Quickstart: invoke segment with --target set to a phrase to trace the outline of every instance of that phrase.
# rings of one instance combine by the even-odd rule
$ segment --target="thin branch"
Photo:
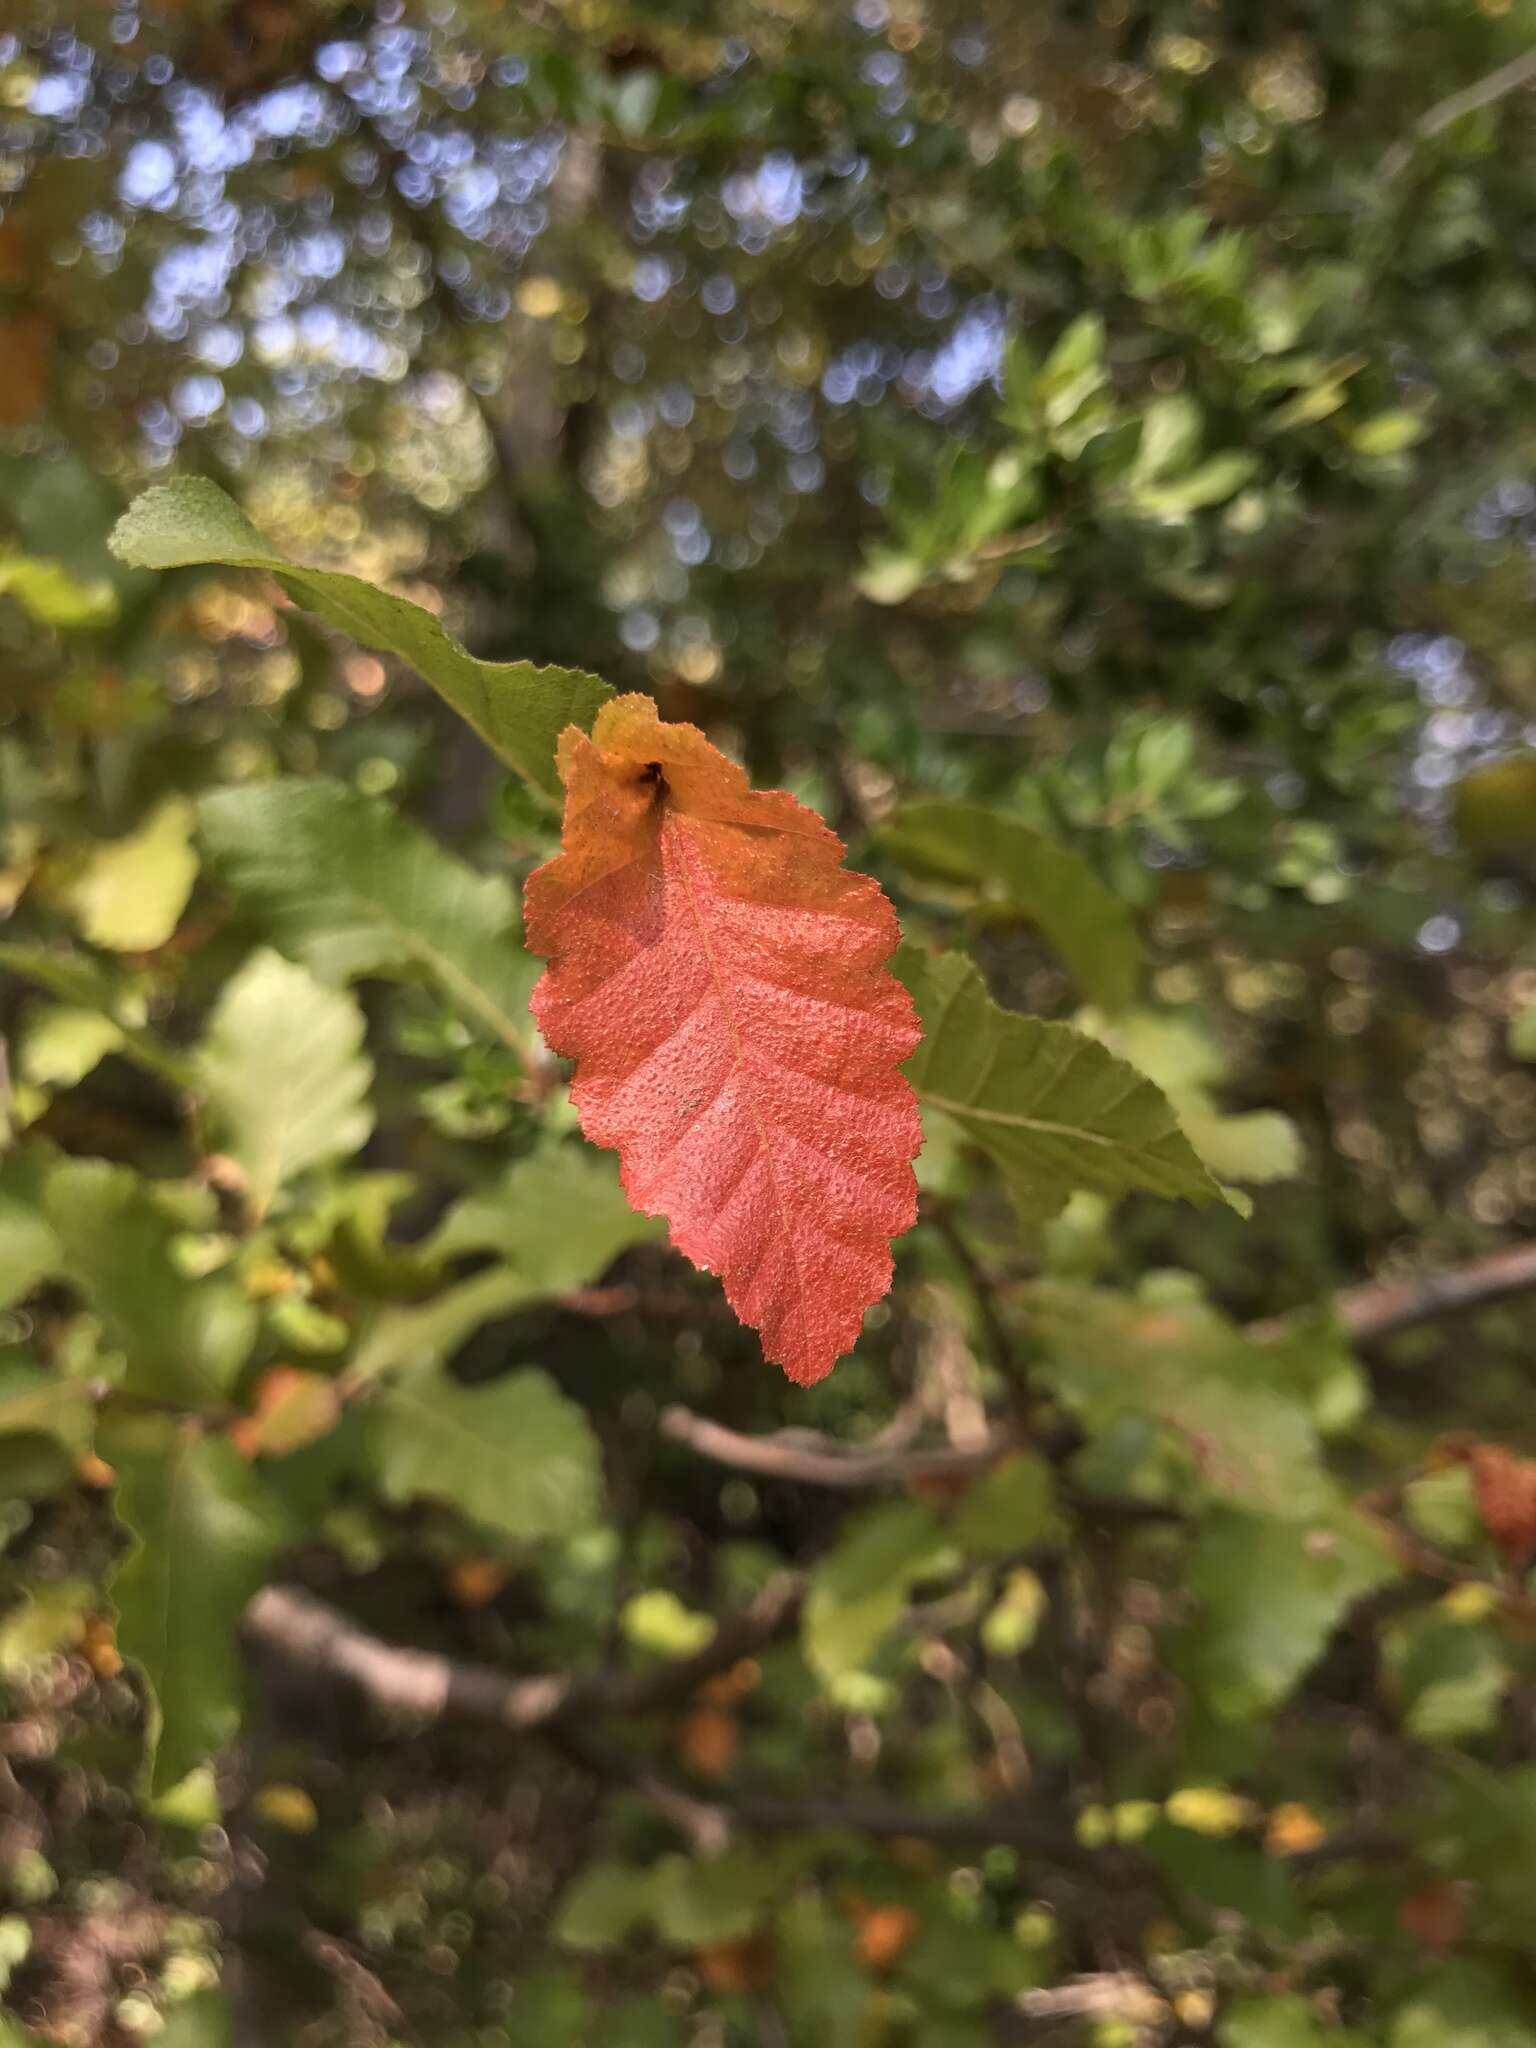
[[[1378,1339],[1422,1323],[1471,1311],[1536,1287],[1536,1242],[1525,1242],[1425,1278],[1372,1283],[1345,1291],[1335,1299],[1335,1310],[1350,1335],[1360,1341]]]
[[[847,1449],[831,1438],[799,1430],[758,1437],[733,1430],[675,1404],[661,1413],[660,1432],[717,1463],[766,1478],[850,1490],[973,1474],[984,1470],[1024,1441],[1014,1424],[998,1423],[980,1445],[919,1449]],[[1423,1323],[1470,1311],[1536,1288],[1536,1242],[1526,1242],[1432,1276],[1364,1284],[1335,1296],[1334,1311],[1347,1333],[1360,1343],[1376,1341]],[[1281,1316],[1247,1324],[1245,1334],[1253,1342],[1275,1342],[1295,1329],[1297,1317]],[[1094,1503],[1095,1512],[1113,1512],[1113,1504]]]
[[[311,1593],[290,1585],[270,1585],[254,1595],[241,1622],[246,1638],[292,1666],[353,1684],[378,1709],[418,1721],[457,1720],[528,1731],[592,1712],[640,1714],[683,1700],[707,1679],[727,1669],[793,1625],[801,1593],[799,1581],[787,1573],[770,1582],[744,1611],[721,1622],[711,1642],[696,1654],[637,1673],[511,1675],[484,1665],[381,1640]]]
[[[973,1475],[994,1463],[1019,1441],[1010,1427],[998,1426],[981,1445],[936,1447],[924,1450],[849,1450],[811,1432],[791,1431],[757,1437],[733,1430],[675,1404],[663,1411],[658,1425],[662,1434],[721,1464],[769,1478],[853,1490],[906,1481]]]
[[[1498,102],[1536,79],[1536,48],[1513,59],[1480,80],[1449,95],[1430,107],[1414,124],[1407,135],[1387,149],[1378,166],[1377,178],[1383,184],[1392,182],[1407,169],[1420,146],[1468,114]]]

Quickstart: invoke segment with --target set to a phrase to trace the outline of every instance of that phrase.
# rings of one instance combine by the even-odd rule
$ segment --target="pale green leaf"
[[[1395,1576],[1399,1568],[1384,1536],[1347,1508],[1310,1521],[1258,1517],[1229,1508],[1209,1515],[1203,1524],[1184,1584],[1201,1609],[1184,1642],[1183,1673],[1209,1711],[1226,1720],[1247,1720],[1271,1710],[1286,1697],[1323,1650],[1351,1605]]]
[[[153,2037],[157,2048],[229,2048],[233,2037],[232,2019],[229,2005],[222,1991],[210,1988],[199,1991],[172,2008],[162,2029]]]
[[[711,1616],[688,1609],[672,1590],[658,1586],[632,1596],[625,1604],[619,1617],[626,1639],[638,1648],[658,1657],[687,1658],[703,1650],[713,1640],[717,1625]]]
[[[1393,2016],[1386,2037],[1389,2048],[1536,2048],[1536,2020],[1524,1975],[1515,1975],[1493,1963],[1469,1959],[1451,1959],[1429,1971]]]
[[[110,967],[82,954],[8,941],[0,944],[0,969],[14,974],[57,997],[73,1009],[90,1011],[111,1022],[117,1033],[115,1051],[177,1089],[191,1088],[193,1080],[191,1064],[143,1027],[148,1012],[146,1000],[135,980],[114,963]]]
[[[50,1003],[30,1012],[18,1046],[17,1071],[26,1082],[43,1089],[66,1090],[75,1086],[91,1072],[107,1054],[122,1046],[123,1032],[113,1019],[96,1009]]]
[[[1062,957],[1086,998],[1115,1010],[1134,1000],[1142,961],[1141,943],[1130,911],[1103,884],[1085,859],[1003,810],[978,803],[926,800],[903,805],[879,837],[883,847],[912,871],[977,887],[987,905],[1035,922]]]
[[[63,1258],[62,1247],[45,1211],[46,1167],[33,1150],[0,1154],[0,1311],[23,1299],[41,1278],[57,1270]]]
[[[1220,2048],[1366,2048],[1366,2038],[1355,2031],[1324,2025],[1315,2017],[1310,2002],[1296,1992],[1239,1998],[1224,2013],[1216,2035]]]
[[[469,1252],[490,1251],[538,1284],[540,1293],[555,1294],[590,1283],[627,1247],[664,1238],[665,1223],[632,1210],[624,1196],[613,1154],[569,1145],[549,1148],[513,1163],[498,1181],[457,1201],[423,1249],[431,1257],[448,1260]]]
[[[429,1301],[406,1307],[382,1307],[367,1325],[349,1366],[352,1379],[362,1382],[399,1370],[424,1373],[450,1358],[475,1331],[543,1294],[541,1282],[508,1266],[498,1265],[463,1281]]]
[[[1054,1475],[1046,1461],[1034,1452],[1023,1452],[1007,1457],[972,1483],[945,1527],[948,1540],[967,1557],[1000,1557],[1062,1541],[1064,1529],[1056,1504]]]
[[[111,1443],[111,1460],[119,1473],[117,1511],[133,1540],[112,1581],[119,1647],[142,1671],[153,1702],[146,1738],[148,1790],[162,1793],[231,1739],[239,1727],[245,1693],[236,1630],[241,1611],[265,1578],[285,1534],[279,1509],[246,1460],[222,1436],[195,1434],[158,1419],[121,1430]]]
[[[808,1661],[829,1684],[861,1670],[904,1611],[910,1587],[946,1555],[949,1541],[934,1512],[916,1501],[883,1503],[852,1517],[837,1545],[817,1564],[810,1581],[802,1616],[802,1639]]]
[[[175,1260],[176,1223],[156,1200],[151,1186],[128,1169],[105,1161],[67,1159],[46,1179],[46,1216],[62,1248],[63,1266],[100,1316],[106,1341],[127,1356],[124,1384],[129,1390],[182,1404],[201,1407],[221,1399],[249,1354],[256,1327],[255,1312],[239,1287],[225,1274],[188,1278]]]
[[[1536,1003],[1522,1009],[1511,1021],[1508,1031],[1508,1050],[1511,1057],[1523,1060],[1536,1060]]]
[[[64,891],[64,899],[85,937],[93,943],[117,952],[148,952],[165,943],[175,929],[196,878],[198,862],[191,840],[193,806],[183,798],[171,797],[158,804],[138,830],[121,839],[98,843]]]
[[[368,1439],[371,1463],[386,1498],[403,1503],[426,1497],[449,1502],[465,1514],[523,1543],[572,1534],[595,1521],[601,1500],[601,1460],[597,1442],[581,1409],[564,1396],[546,1373],[529,1367],[482,1386],[466,1387],[439,1373],[409,1375],[382,1387],[368,1406]]]
[[[72,1452],[81,1452],[88,1446],[92,1432],[93,1405],[88,1385],[28,1363],[0,1362],[0,1437],[40,1434],[53,1438]]]
[[[565,1946],[584,1951],[599,1951],[618,1946],[637,1926],[650,1917],[653,1889],[648,1871],[609,1861],[590,1862],[566,1891],[555,1918],[553,1937]]]
[[[201,800],[199,833],[218,874],[281,951],[298,959],[323,981],[342,982],[364,975],[424,975],[477,1026],[503,1042],[520,1047],[531,1035],[526,1003],[539,967],[519,944],[516,902],[504,878],[479,875],[382,802],[321,776],[221,790]]]
[[[250,1208],[259,1217],[285,1182],[308,1168],[356,1153],[371,1133],[373,1119],[367,1101],[373,1066],[362,1051],[366,1021],[351,994],[324,986],[277,953],[264,948],[252,955],[222,992],[201,1051],[200,1070],[214,1139],[244,1170]]]
[[[1295,1177],[1302,1165],[1301,1137],[1292,1120],[1277,1111],[1259,1110],[1230,1114],[1219,1109],[1211,1090],[1225,1078],[1227,1060],[1206,1027],[1193,1013],[1131,1009],[1103,1021],[1089,1016],[1078,1020],[1162,1089],[1177,1113],[1184,1132],[1213,1175],[1222,1180],[1263,1185]]]
[[[39,625],[67,630],[87,630],[110,624],[118,612],[117,593],[107,579],[79,577],[61,562],[15,552],[0,553],[0,594],[11,596]]]
[[[1095,1040],[1067,1026],[1018,1015],[993,1003],[975,966],[961,955],[928,956],[912,945],[902,946],[892,967],[916,1000],[925,1040],[905,1069],[925,1107],[948,1115],[998,1163],[1023,1220],[1040,1221],[1056,1213],[1076,1188],[1114,1195],[1133,1189],[1203,1201],[1220,1198],[1221,1190],[1188,1142],[1167,1099],[1150,1081]]]
[[[517,662],[487,663],[470,656],[426,609],[342,572],[312,569],[293,563],[260,534],[222,491],[206,479],[187,479],[150,489],[135,500],[113,531],[110,545],[123,562],[150,569],[219,564],[260,569],[275,575],[294,601],[370,648],[392,653],[410,664],[485,740],[510,767],[551,798],[560,792],[554,752],[559,732],[572,723],[586,730],[612,690],[598,678],[580,670]]]
[[[1030,1315],[1046,1349],[1038,1370],[1065,1405],[1093,1432],[1104,1433],[1128,1417],[1172,1433],[1207,1494],[1282,1516],[1307,1516],[1326,1509],[1333,1497],[1312,1412],[1313,1390],[1301,1361],[1286,1347],[1252,1344],[1236,1327],[1199,1302],[1163,1305],[1057,1282],[1040,1282],[1029,1292]]]
[[[1513,1676],[1494,1629],[1455,1618],[1440,1608],[1401,1617],[1382,1636],[1383,1659],[1406,1734],[1426,1743],[1457,1743],[1487,1733],[1497,1725],[1501,1702]]]

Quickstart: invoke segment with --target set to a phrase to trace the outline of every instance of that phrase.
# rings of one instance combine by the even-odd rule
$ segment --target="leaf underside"
[[[922,1140],[916,1104],[899,1067],[919,1039],[910,999],[883,964],[899,938],[894,912],[874,881],[841,868],[842,842],[785,792],[760,792],[693,727],[661,723],[649,698],[630,696],[603,708],[591,737],[568,729],[559,748],[567,801],[562,853],[528,879],[527,943],[551,963],[534,994],[534,1011],[550,1045],[576,1062],[572,1096],[587,1137],[618,1150],[626,1194],[639,1210],[667,1216],[674,1245],[701,1267],[719,1274],[735,1312],[761,1333],[766,1355],[802,1385],[818,1381],[856,1340],[864,1311],[891,1283],[890,1239],[916,1220],[913,1158]]]

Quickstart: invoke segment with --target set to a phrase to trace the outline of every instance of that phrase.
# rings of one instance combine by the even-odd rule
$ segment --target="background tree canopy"
[[[1536,1477],[1530,1332],[1536,1232],[1536,290],[1532,284],[1536,0],[1040,0],[376,0],[12,0],[0,23],[0,1968],[4,2043],[611,2048],[1155,2048],[1536,2048]],[[611,688],[639,692],[826,818],[896,901],[924,1040],[920,1217],[856,1349],[820,1387],[794,1390],[577,1131],[562,1069],[534,1032],[519,885],[558,843],[554,736]]]

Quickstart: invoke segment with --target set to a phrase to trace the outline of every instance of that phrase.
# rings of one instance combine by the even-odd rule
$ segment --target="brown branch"
[[[1426,1278],[1372,1283],[1345,1291],[1335,1298],[1335,1310],[1348,1333],[1359,1341],[1379,1339],[1420,1323],[1470,1311],[1536,1287],[1536,1243],[1526,1241]],[[1258,1327],[1248,1333],[1257,1336]]]
[[[675,1404],[663,1411],[659,1424],[662,1434],[723,1465],[767,1478],[848,1490],[973,1474],[984,1470],[1023,1441],[1013,1424],[999,1423],[980,1445],[919,1449],[847,1449],[832,1439],[801,1430],[758,1437],[733,1430]],[[1361,1343],[1379,1340],[1421,1323],[1471,1311],[1536,1287],[1536,1243],[1526,1242],[1428,1277],[1369,1283],[1341,1292],[1333,1301],[1334,1312],[1347,1333]],[[1278,1341],[1295,1329],[1297,1317],[1291,1314],[1247,1324],[1244,1335],[1259,1343]]]
[[[1376,174],[1382,184],[1390,183],[1407,169],[1420,146],[1466,115],[1498,102],[1536,79],[1536,50],[1528,50],[1478,81],[1438,101],[1417,120],[1408,134],[1385,151]]]
[[[793,1625],[802,1592],[799,1581],[787,1573],[769,1583],[745,1610],[722,1621],[710,1643],[696,1654],[636,1673],[511,1675],[485,1665],[381,1640],[311,1593],[290,1585],[270,1585],[254,1595],[241,1622],[247,1639],[292,1666],[352,1684],[378,1709],[419,1721],[458,1720],[527,1731],[587,1713],[640,1714],[681,1701],[707,1679],[730,1667]]]
[[[998,1426],[981,1445],[936,1447],[924,1450],[849,1450],[807,1431],[757,1437],[732,1430],[677,1404],[663,1411],[658,1424],[662,1434],[721,1464],[766,1477],[836,1488],[859,1489],[890,1483],[976,1474],[994,1463],[1018,1441],[1010,1427]]]

